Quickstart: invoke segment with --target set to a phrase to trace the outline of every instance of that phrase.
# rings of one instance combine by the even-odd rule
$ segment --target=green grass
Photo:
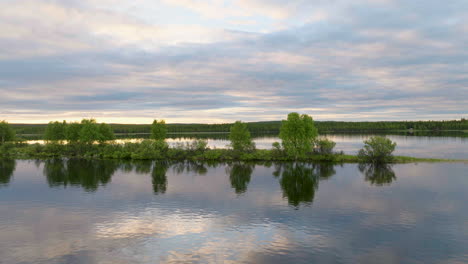
[[[237,152],[230,149],[215,149],[201,148],[196,145],[187,145],[180,147],[173,147],[169,148],[165,142],[157,142],[148,140],[140,143],[128,143],[123,145],[115,144],[87,145],[74,144],[66,145],[61,144],[31,145],[19,143],[17,144],[10,143],[0,146],[0,158],[19,159],[38,159],[61,158],[115,159],[152,160],[189,160],[212,161],[292,161],[296,160],[301,161],[343,163],[359,163],[359,158],[355,155],[349,155],[338,153],[331,154],[311,153],[297,159],[287,156],[284,152],[277,150],[256,150],[249,152]],[[468,160],[440,159],[428,158],[419,158],[403,156],[395,156],[391,163],[435,162],[468,162]]]

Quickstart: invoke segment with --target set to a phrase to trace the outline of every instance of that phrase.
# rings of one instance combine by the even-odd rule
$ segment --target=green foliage
[[[45,140],[50,141],[61,141],[66,139],[67,137],[66,132],[67,128],[67,124],[66,121],[60,122],[57,121],[53,122],[49,122],[45,131],[44,138]]]
[[[81,143],[88,144],[92,144],[97,141],[101,139],[101,135],[99,132],[99,127],[95,119],[83,119],[81,122],[81,128],[79,134],[79,140]]]
[[[0,121],[0,144],[3,144],[8,141],[13,141],[15,138],[15,133],[11,126],[5,121]]]
[[[133,151],[132,149],[131,158],[134,159],[145,159],[149,160],[162,159],[167,155],[165,155],[168,149],[168,146],[166,142],[159,140],[155,141],[151,140],[144,140],[140,143],[135,145],[137,146]]]
[[[255,145],[252,141],[251,136],[246,124],[241,122],[242,121],[236,121],[232,127],[231,126],[229,138],[231,142],[230,146],[232,147],[234,151],[242,152],[246,152],[251,151],[255,149]]]
[[[99,126],[99,131],[100,135],[99,142],[102,143],[109,140],[114,140],[115,138],[114,132],[113,131],[110,125],[103,123],[102,122]]]
[[[392,154],[397,144],[389,139],[385,137],[376,136],[364,141],[364,148],[358,151],[358,159],[362,162],[380,164],[394,161],[393,160],[393,156]]]
[[[151,137],[156,140],[165,140],[167,132],[167,128],[164,120],[159,120],[161,121],[154,120],[151,127]]]
[[[69,142],[74,143],[78,142],[80,139],[80,133],[82,126],[82,124],[75,122],[68,124],[66,128],[65,133],[66,138]]]
[[[5,143],[0,145],[0,158],[9,158],[14,156],[16,151],[15,144],[11,142],[5,142]]]
[[[336,143],[330,140],[326,139],[321,139],[316,141],[316,145],[317,151],[321,154],[323,154],[328,155],[333,153],[333,150],[336,145]]]
[[[314,140],[318,135],[317,129],[315,128],[314,123],[312,117],[304,114],[300,115],[297,113],[289,113],[287,120],[283,120],[279,136],[282,140],[282,145],[284,149],[289,156],[294,158],[303,157],[312,150]]]

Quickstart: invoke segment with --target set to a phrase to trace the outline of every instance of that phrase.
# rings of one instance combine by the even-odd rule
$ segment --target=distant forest
[[[409,130],[422,131],[436,131],[459,130],[468,130],[468,120],[462,118],[461,120],[439,121],[391,121],[369,122],[353,122],[331,121],[316,121],[314,122],[320,133],[335,132],[373,132],[396,131],[405,131]],[[176,133],[225,132],[229,132],[232,123],[225,123],[223,124],[167,124],[168,133]],[[115,134],[126,134],[151,133],[151,124],[110,124]],[[276,133],[280,131],[281,121],[267,121],[265,122],[248,122],[247,125],[251,133]],[[12,128],[20,135],[29,134],[40,135],[44,134],[47,124],[11,124]]]

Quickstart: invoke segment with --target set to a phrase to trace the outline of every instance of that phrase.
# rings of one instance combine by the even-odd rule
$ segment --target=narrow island
[[[168,126],[164,120],[154,120],[151,126],[151,138],[134,143],[116,143],[113,129],[109,124],[103,123],[99,124],[93,119],[84,119],[80,122],[69,123],[56,121],[48,123],[44,134],[45,144],[29,144],[15,136],[15,132],[11,125],[4,121],[0,122],[0,158],[9,159],[38,159],[61,158],[110,159],[155,160],[187,160],[210,161],[300,161],[346,163],[370,163],[375,164],[421,162],[445,162],[464,161],[459,160],[420,158],[401,156],[392,156],[397,144],[384,136],[376,136],[364,141],[364,146],[356,155],[352,155],[334,151],[335,142],[327,139],[318,139],[318,130],[311,116],[294,112],[287,115],[287,119],[282,121],[278,127],[280,142],[273,143],[271,149],[257,149],[252,139],[247,124],[239,121],[229,126],[229,135],[230,145],[226,149],[209,148],[205,139],[197,139],[190,143],[176,145],[170,147],[165,140],[168,132]],[[268,126],[270,130],[276,126]]]

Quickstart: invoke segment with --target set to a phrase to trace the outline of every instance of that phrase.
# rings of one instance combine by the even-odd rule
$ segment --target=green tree
[[[241,122],[242,121],[236,121],[232,127],[231,126],[230,131],[229,138],[231,142],[230,146],[236,151],[240,151],[242,152],[247,151],[251,151],[255,149],[255,145],[252,141],[251,136],[246,124]]]
[[[47,141],[59,141],[67,139],[66,134],[67,125],[66,121],[60,122],[56,121],[54,122],[49,122],[49,123],[46,128],[45,132],[44,137]]]
[[[97,124],[95,119],[83,119],[81,122],[81,128],[79,134],[79,140],[81,143],[88,144],[92,144],[96,141],[100,140],[101,139],[101,135],[99,132],[99,125]]]
[[[151,127],[151,134],[153,139],[158,140],[165,140],[167,132],[167,128],[164,120],[160,120],[159,122],[156,120],[154,120]]]
[[[67,125],[65,132],[66,138],[69,142],[74,143],[78,142],[80,139],[80,133],[82,126],[83,125],[77,122],[75,122]]]
[[[99,140],[100,143],[103,143],[108,140],[114,140],[115,138],[115,136],[111,126],[105,123],[101,123],[99,126],[100,139]]]
[[[4,144],[5,142],[14,140],[15,138],[15,133],[14,131],[9,124],[5,121],[1,121],[0,124],[0,144]]]
[[[313,119],[308,115],[304,114],[300,115],[294,112],[289,114],[287,120],[283,120],[279,136],[282,141],[282,145],[284,149],[289,156],[297,158],[305,156],[306,153],[312,150],[313,144],[318,134],[317,130],[314,125]]]
[[[392,154],[397,144],[386,137],[376,136],[364,141],[364,148],[359,150],[358,155],[359,160],[362,162],[380,164],[394,161],[393,160],[393,156]]]
[[[327,155],[332,154],[333,150],[336,145],[336,143],[335,142],[328,139],[319,139],[321,140],[317,140],[316,145],[317,150],[320,154],[324,154]]]

